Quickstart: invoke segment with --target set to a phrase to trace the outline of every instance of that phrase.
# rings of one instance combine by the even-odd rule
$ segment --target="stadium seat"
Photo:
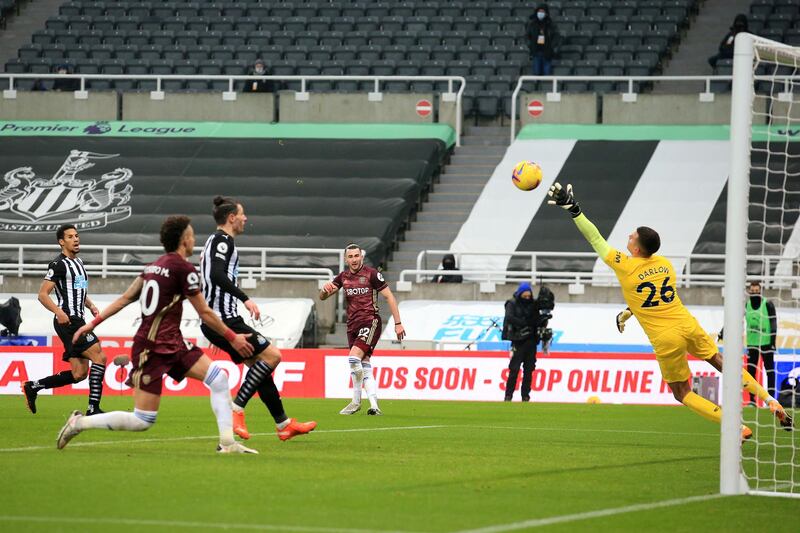
[[[586,14],[590,16],[607,17],[611,12],[613,7],[613,3],[609,1],[598,1],[596,2],[592,2],[588,4],[586,10]]]
[[[507,30],[502,30],[502,31],[494,33],[492,39],[493,44],[506,47],[510,47],[517,44],[518,39],[522,38],[515,32]]]
[[[358,58],[362,60],[369,61],[381,60],[383,52],[383,47],[377,45],[371,44],[369,45],[361,46],[357,47]]]
[[[308,57],[308,48],[303,46],[295,46],[290,48],[284,52],[284,58],[290,60],[296,61],[299,63],[305,61]]]
[[[125,73],[125,61],[120,59],[108,59],[100,62],[100,70],[103,74],[120,75]]]
[[[163,47],[159,45],[149,44],[151,45],[143,45],[138,47],[138,57],[149,60],[160,59]]]
[[[28,71],[27,67],[27,63],[17,57],[16,59],[12,59],[6,62],[4,68],[6,73],[15,74],[24,73]]]
[[[18,57],[23,59],[36,58],[43,56],[43,46],[40,44],[31,44],[25,45],[18,50]],[[63,57],[63,46],[59,45],[55,45],[61,50],[58,50],[60,53],[59,57]],[[50,45],[45,48],[52,50],[53,45]]]
[[[407,49],[406,56],[409,60],[415,61],[420,63],[428,61],[431,57],[432,51],[432,47],[429,45],[415,45],[411,46]]]
[[[582,55],[583,59],[597,61],[603,61],[607,58],[609,51],[609,45],[591,45],[583,48]]]
[[[465,61],[476,62],[481,59],[482,53],[481,48],[476,46],[470,45],[465,45],[467,46],[460,47],[458,53],[458,58]]]
[[[467,32],[463,31],[454,31],[448,31],[443,33],[442,40],[442,44],[446,46],[453,46],[459,48],[465,46],[467,42]]]
[[[579,20],[575,28],[580,31],[596,32],[601,30],[603,26],[603,22],[601,18],[597,17],[588,16]]]
[[[32,38],[32,43],[37,44],[44,45],[51,44],[56,42],[55,36],[55,32],[52,30],[38,30],[33,33]]]
[[[93,17],[91,28],[97,30],[107,32],[112,31],[116,29],[116,21],[113,17],[107,16],[102,16],[98,17]]]
[[[49,44],[41,47],[41,53],[37,57],[45,57],[53,60],[57,60],[66,57],[66,53],[67,47],[62,44]],[[19,57],[28,57],[22,55]]]
[[[622,0],[624,1],[615,2],[613,6],[613,14],[624,17],[630,17],[634,15],[637,11],[637,2],[633,0]]]
[[[619,32],[615,30],[608,29],[604,29],[594,33],[591,40],[591,44],[612,47],[617,44],[620,34],[626,32]]]
[[[454,26],[454,21],[453,17],[443,16],[436,17],[432,17],[429,22],[429,29],[432,31],[438,31],[443,32],[452,31]]]
[[[507,56],[508,51],[508,47],[501,45],[495,44],[487,47],[483,47],[481,51],[481,58],[486,60],[501,61],[505,60]]]
[[[623,33],[618,37],[618,44],[629,44],[635,46],[637,46],[641,44],[643,40],[644,34],[642,31],[635,30],[631,30]]]
[[[115,45],[114,52],[116,58],[127,63],[128,62],[137,58],[138,54],[138,47],[135,45],[124,44]]]
[[[89,55],[92,59],[98,59],[102,60],[107,59],[111,59],[114,55],[114,49],[113,45],[103,44],[93,46],[90,50]]]

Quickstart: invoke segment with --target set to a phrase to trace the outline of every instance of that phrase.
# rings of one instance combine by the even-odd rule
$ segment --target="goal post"
[[[734,48],[730,138],[730,171],[727,196],[724,307],[725,344],[723,362],[722,420],[720,450],[720,494],[732,495],[744,493],[800,497],[800,440],[797,433],[783,432],[767,409],[742,406],[741,374],[745,349],[745,285],[748,278],[763,281],[777,310],[779,329],[800,321],[800,308],[798,304],[797,247],[792,243],[800,237],[800,139],[793,139],[800,129],[800,49],[745,33],[737,34]],[[753,429],[754,437],[743,446],[740,442],[740,427],[743,422]],[[798,349],[794,347],[788,361],[790,367],[800,367]],[[775,390],[768,391],[777,398],[781,384],[775,380]],[[782,260],[773,264],[763,256],[778,256]],[[776,366],[786,357],[776,352]],[[762,259],[748,263],[748,254]]]
[[[744,351],[742,318],[744,314],[743,292],[746,269],[747,207],[749,192],[749,185],[752,107],[754,92],[754,38],[751,34],[741,33],[736,36],[734,48],[730,144],[731,161],[728,189],[726,220],[726,244],[724,302],[724,327],[726,334],[723,362],[722,418],[720,460],[720,493],[725,494],[742,494],[746,488],[740,473],[741,452],[739,444],[741,417],[741,377],[742,359],[741,355]]]

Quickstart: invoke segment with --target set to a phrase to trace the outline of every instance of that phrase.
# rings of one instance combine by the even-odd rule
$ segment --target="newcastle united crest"
[[[77,150],[72,150],[60,168],[52,178],[36,178],[31,167],[20,167],[6,172],[0,185],[0,232],[50,232],[67,223],[74,224],[79,231],[98,229],[130,217],[132,208],[128,204],[133,187],[127,183],[134,173],[128,168],[117,168],[97,178],[78,178],[78,173],[94,167],[93,160],[112,159],[120,154],[102,154]]]

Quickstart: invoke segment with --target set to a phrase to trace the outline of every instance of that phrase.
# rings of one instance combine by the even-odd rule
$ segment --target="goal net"
[[[750,371],[796,420],[800,389],[800,273],[798,258],[800,254],[800,66],[800,49],[749,35],[737,36],[734,63],[731,128],[732,162],[728,193],[726,240],[725,345],[721,474],[721,493],[733,494],[744,493],[800,497],[800,430],[790,432],[781,427],[766,405],[760,401],[751,402],[749,394],[742,394],[740,373],[749,351]],[[754,320],[761,302],[748,296],[744,289],[753,281],[761,282],[762,298],[774,305],[776,312],[772,321],[766,311],[759,326]],[[746,424],[753,432],[753,438],[740,445],[740,424]],[[777,325],[775,347],[772,351],[773,330]],[[750,325],[743,320],[746,311],[750,313]]]

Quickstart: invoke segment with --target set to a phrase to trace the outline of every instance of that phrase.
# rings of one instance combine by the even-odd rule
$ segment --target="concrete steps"
[[[508,129],[503,127],[467,127],[461,146],[457,148],[444,169],[427,200],[421,207],[416,218],[393,254],[385,275],[390,283],[396,282],[401,270],[416,268],[416,259],[421,250],[436,249],[447,250],[457,235],[489,178],[504,155],[508,144]],[[440,263],[441,257],[432,257],[428,259],[428,267],[435,268]],[[388,310],[382,309],[382,314],[388,314]]]
[[[461,219],[463,215],[462,211],[458,210],[454,211],[441,211],[425,210],[417,214],[417,220],[415,224],[430,223],[450,223],[448,222],[456,223],[460,227],[463,222]]]
[[[466,178],[474,178],[468,181],[462,181],[454,179],[451,181],[438,183],[433,194],[466,193],[472,193],[479,195],[485,184],[486,179],[485,176],[482,183],[478,182],[481,176],[479,175],[467,175]]]
[[[712,75],[712,67],[707,63],[708,58],[718,52],[718,45],[732,24],[736,13],[748,13],[751,0],[705,0],[700,6],[699,13],[692,22],[687,34],[682,38],[678,49],[664,69],[663,75]],[[698,93],[704,91],[704,84],[700,82],[660,82],[655,84],[654,92],[661,93]]]
[[[5,70],[4,64],[11,59],[16,58],[20,47],[31,42],[31,37],[34,31],[44,29],[47,18],[58,15],[58,8],[65,0],[38,0],[24,2],[20,7],[20,14],[9,18],[6,29],[0,31],[0,69]]]

